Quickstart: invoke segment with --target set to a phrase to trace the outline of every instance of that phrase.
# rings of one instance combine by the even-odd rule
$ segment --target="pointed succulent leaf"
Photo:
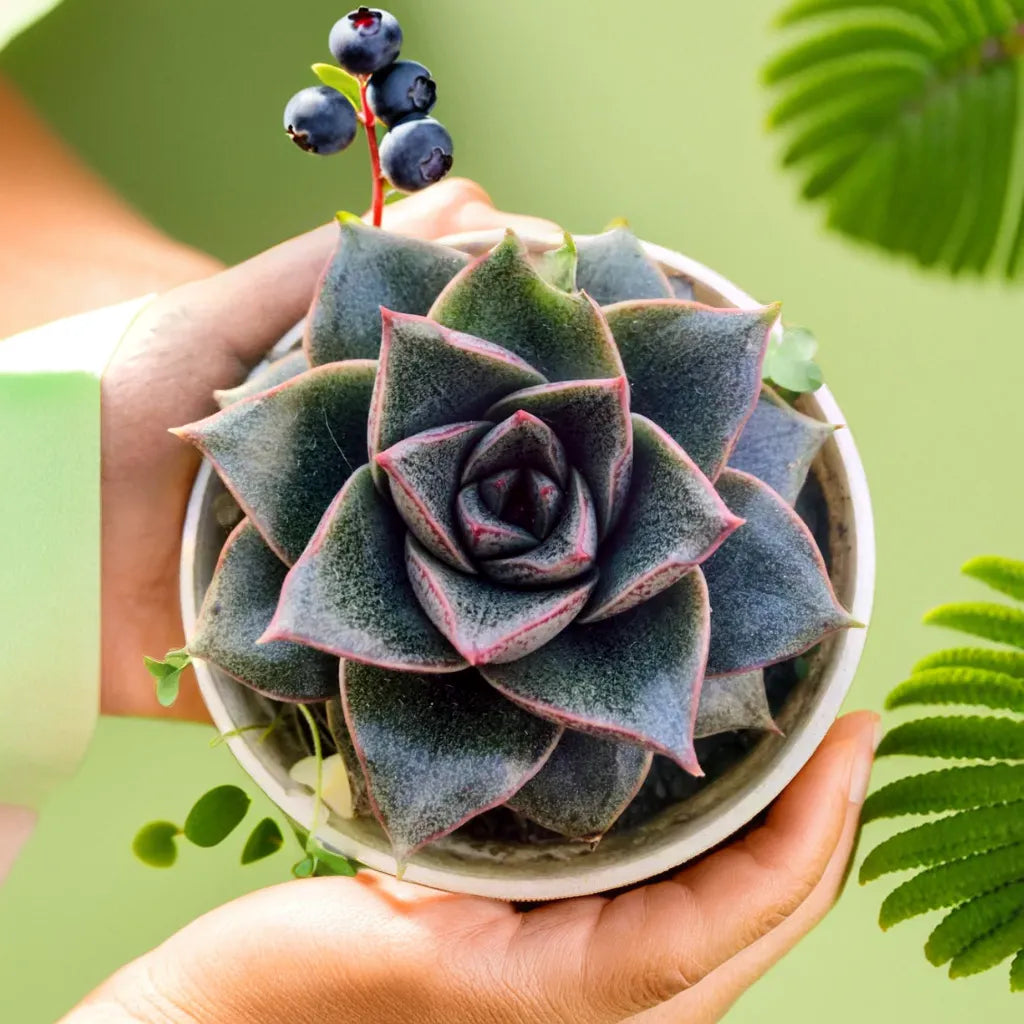
[[[544,766],[508,802],[509,807],[537,823],[567,837],[592,841],[604,835],[637,793],[648,773],[653,755],[641,747],[567,729]]]
[[[673,292],[666,275],[646,253],[636,236],[628,228],[617,228],[603,234],[577,240],[579,263],[576,284],[602,306],[629,300],[673,298]]]
[[[544,280],[530,262],[520,241],[510,231],[502,243],[466,268],[445,288],[430,311],[430,317],[447,327],[487,339],[516,353],[552,381],[619,376],[622,372],[621,361],[601,311],[587,295],[565,293]]]
[[[779,315],[777,304],[752,311],[714,309],[696,304],[670,300],[621,303],[604,310],[623,359],[631,386],[633,411],[649,417],[677,440],[703,472],[714,481],[724,465],[743,426],[754,408],[761,386],[761,367],[770,329]]]
[[[310,364],[303,350],[299,349],[279,359],[269,365],[242,384],[234,388],[214,391],[214,398],[222,409],[239,401],[275,387],[310,369]]]
[[[507,521],[493,511],[482,490],[483,484],[467,484],[459,493],[456,503],[456,514],[466,547],[474,557],[483,559],[508,556],[532,549],[537,543],[537,538],[523,527]]]
[[[561,487],[551,478],[535,469],[529,469],[524,472],[524,489],[526,496],[526,506],[531,513],[527,528],[540,540],[548,536],[559,521],[565,507],[565,495]],[[594,523],[594,545],[596,550],[596,520],[591,512],[591,518]],[[574,473],[574,483],[578,475]],[[586,486],[580,481],[581,487]]]
[[[762,669],[731,676],[713,676],[705,678],[702,686],[695,730],[695,737],[703,738],[734,730],[748,730],[777,731],[768,703]]]
[[[492,428],[479,443],[467,460],[463,472],[463,481],[481,480],[497,471],[518,466],[532,466],[546,473],[564,487],[568,481],[568,465],[564,448],[550,426],[529,412],[518,410]]]
[[[353,216],[341,221],[338,245],[325,271],[307,321],[305,347],[312,365],[357,358],[376,358],[380,347],[382,330],[381,307],[409,314],[424,315],[442,289],[469,260],[466,255],[444,246],[369,227]]]
[[[301,555],[323,514],[354,469],[366,462],[365,427],[377,364],[367,359],[318,367],[275,388],[235,404],[208,418],[174,431],[205,453],[248,517],[281,559],[291,565]]]
[[[563,516],[549,536],[530,550],[518,555],[481,562],[479,571],[494,581],[516,587],[542,586],[546,587],[578,578],[590,572],[594,565],[597,548],[597,526],[595,509],[586,485],[580,473],[573,469],[570,487],[565,498],[566,507]],[[594,585],[591,578],[588,593]],[[534,598],[541,596],[535,592]]]
[[[328,730],[347,773],[349,791],[351,796],[352,810],[355,816],[372,814],[365,777],[344,717],[344,711],[339,697],[327,701],[326,708]]]
[[[267,641],[289,639],[357,661],[408,671],[452,672],[465,664],[423,612],[410,585],[405,568],[404,539],[407,530],[388,500],[376,491],[367,465],[352,475],[324,517],[306,551],[285,579],[276,613],[263,638]]]
[[[624,376],[601,380],[578,380],[530,387],[510,394],[493,405],[486,418],[501,420],[519,411],[527,412],[548,423],[564,446],[569,463],[581,472],[590,490],[597,513],[600,536],[606,535],[619,517],[629,489],[633,444],[629,405],[629,384]]]
[[[507,696],[535,712],[573,728],[640,745],[666,755],[692,774],[701,775],[693,744],[693,731],[708,645],[710,611],[706,585],[698,568],[671,587],[634,609],[594,626],[573,625],[534,653],[510,664],[487,664],[480,669],[487,679]]]
[[[476,443],[490,428],[490,422],[471,421],[427,430],[399,442],[377,456],[375,461],[388,475],[391,495],[400,514],[408,527],[426,548],[456,568],[471,573],[475,571],[464,551],[458,535],[453,494],[463,461]]]
[[[578,255],[575,239],[569,234],[565,232],[563,243],[560,247],[542,253],[536,263],[540,276],[555,288],[565,292],[574,292],[578,290],[576,283]]]
[[[513,468],[501,470],[481,480],[478,486],[480,497],[489,511],[498,517],[502,514],[520,479],[521,471]]]
[[[806,526],[775,492],[751,476],[732,470],[723,471],[716,486],[728,507],[746,522],[702,565],[708,584],[713,614],[708,672],[713,675],[738,673],[775,663],[805,652],[829,633],[855,624],[836,598],[820,553]]]
[[[539,591],[512,590],[476,576],[459,573],[435,558],[411,537],[407,537],[407,558],[409,578],[423,608],[440,631],[471,665],[506,662],[521,658],[545,644],[567,627],[579,613],[593,589],[594,579],[590,577],[561,586]]]
[[[558,740],[561,730],[505,700],[473,671],[447,676],[428,676],[397,672],[345,661],[341,684],[347,724],[365,773],[375,813],[391,840],[396,858],[402,862],[422,846],[451,832],[471,817],[504,802],[540,769]]]
[[[792,506],[795,502],[815,458],[824,444],[834,432],[834,427],[799,413],[769,389],[765,387],[750,418],[743,429],[729,459],[729,466],[758,478],[770,486]]]
[[[222,550],[214,576],[206,592],[189,649],[193,655],[213,664],[257,691],[278,700],[300,702],[325,700],[337,692],[338,659],[293,642],[257,643],[273,616],[288,569],[270,549],[252,524],[244,519],[229,537]]]
[[[425,318],[384,311],[383,340],[369,418],[369,443],[371,458],[400,441],[428,429],[483,418],[483,413],[498,399],[521,388],[540,384],[544,378],[516,355],[488,341],[449,330]]]
[[[599,563],[600,575],[593,597],[581,621],[592,622],[623,612],[662,591],[684,576],[693,566],[707,558],[743,522],[730,512],[711,484],[684,451],[667,433],[643,416],[632,415],[634,446],[632,481],[626,507],[615,534],[606,544]]]

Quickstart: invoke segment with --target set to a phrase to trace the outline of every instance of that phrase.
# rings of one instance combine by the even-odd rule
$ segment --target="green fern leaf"
[[[960,810],[1024,800],[1024,765],[997,764],[962,766],[924,773],[897,780],[872,793],[865,802],[862,814],[862,823],[903,815],[919,815],[954,810]]]
[[[1024,653],[968,647],[942,649],[919,660],[913,667],[912,672],[917,673],[936,668],[951,667],[975,668],[999,673],[1024,679]]]
[[[1017,954],[1011,966],[1010,977],[1011,991],[1015,992],[1024,991],[1024,947]]]
[[[878,757],[898,754],[952,758],[994,759],[1019,760],[1024,759],[1024,722],[995,717],[971,716],[947,716],[924,718],[902,724],[886,734],[877,750]]]
[[[879,917],[880,927],[887,929],[900,922],[932,910],[953,906],[1016,882],[1024,881],[1024,843],[1002,848],[933,867],[919,873],[893,890],[883,902]]]
[[[982,556],[968,561],[961,568],[962,573],[980,581],[999,591],[1020,601],[1024,601],[1024,562],[995,556]]]
[[[860,882],[865,883],[888,873],[912,868],[925,867],[1024,842],[1024,800],[1008,804],[968,810],[909,829],[884,841],[867,855],[861,867]]]
[[[961,956],[981,939],[1003,925],[1017,917],[1019,912],[1024,906],[1024,881],[992,892],[966,903],[950,912],[932,932],[925,946],[926,957],[933,965],[938,966]],[[1003,957],[1010,955],[1021,947],[1019,941]]]
[[[1024,942],[1024,913],[1019,913],[1016,917],[979,939],[951,961],[949,972],[951,978],[965,977],[982,972],[998,965],[1019,950]]]
[[[981,637],[986,639],[1024,649],[1024,610],[993,603],[975,602],[960,602],[941,606],[926,613],[923,620],[925,624],[942,626]]]
[[[1024,712],[1024,679],[980,669],[968,668],[936,668],[918,672],[892,690],[886,700],[886,708],[891,709],[918,704],[970,705]]]
[[[963,26],[954,13],[941,4],[937,4],[932,0],[798,0],[782,12],[776,22],[783,27],[799,23],[814,17],[846,11],[861,10],[874,7],[897,8],[925,20],[944,36],[959,39],[964,38]]]

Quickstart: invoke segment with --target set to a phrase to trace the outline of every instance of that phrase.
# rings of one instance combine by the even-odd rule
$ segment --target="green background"
[[[438,114],[455,136],[457,172],[483,181],[499,206],[550,217],[577,231],[599,230],[612,216],[626,216],[640,236],[685,251],[724,273],[764,300],[783,299],[788,319],[811,326],[822,341],[821,361],[868,464],[878,522],[878,599],[867,652],[849,704],[876,707],[918,656],[944,639],[916,624],[928,605],[978,592],[956,575],[959,563],[978,552],[1024,555],[1020,532],[1024,486],[1019,464],[1022,288],[930,276],[823,232],[818,211],[801,204],[763,127],[767,98],[756,73],[779,40],[770,27],[773,4],[728,0],[698,4],[661,0],[630,6],[614,0],[432,0],[393,4],[408,39],[406,54],[429,64],[441,86]],[[162,228],[227,260],[236,260],[329,217],[336,208],[362,209],[368,199],[364,152],[319,161],[301,155],[281,136],[280,111],[290,93],[311,82],[308,63],[326,58],[326,30],[345,8],[317,0],[286,4],[263,0],[68,0],[61,9],[14,44],[0,64],[93,166]],[[51,1022],[105,975],[205,910],[242,892],[286,877],[291,853],[243,870],[236,863],[242,837],[217,851],[185,850],[176,870],[158,873],[133,862],[128,846],[136,826],[152,816],[181,820],[194,797],[210,785],[241,778],[228,752],[208,749],[208,729],[104,720],[83,769],[48,805],[36,834],[0,896],[0,1017],[18,1024]],[[924,921],[881,934],[874,919],[884,888],[850,886],[835,914],[731,1011],[729,1023],[895,1021],[1020,1020],[1024,1001],[1009,994],[1005,969],[971,981],[950,982],[923,960]]]

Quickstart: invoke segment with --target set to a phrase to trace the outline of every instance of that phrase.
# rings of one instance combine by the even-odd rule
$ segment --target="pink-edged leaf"
[[[744,427],[729,459],[729,467],[757,477],[777,492],[790,505],[794,504],[816,456],[837,428],[804,415],[793,408],[769,388],[764,387],[754,411]]]
[[[367,465],[353,473],[323,518],[311,542],[285,579],[276,613],[262,640],[291,639],[349,659],[399,670],[449,673],[465,667],[465,662],[426,617],[409,583],[404,554],[405,526],[389,501],[376,490]]]
[[[564,487],[568,480],[568,465],[564,448],[550,426],[526,411],[518,410],[490,430],[467,460],[463,472],[463,482],[481,480],[501,470],[528,466],[542,471]]]
[[[515,661],[536,650],[566,628],[579,613],[593,589],[594,579],[577,580],[570,584],[539,591],[512,590],[476,576],[470,576],[457,572],[430,554],[411,537],[407,537],[407,561],[409,577],[417,597],[431,620],[470,665]]]
[[[700,570],[696,568],[676,584],[636,608],[593,626],[574,624],[532,654],[510,664],[487,664],[479,669],[489,681],[509,697],[538,714],[573,728],[636,744],[671,758],[691,774],[701,775],[693,744],[693,730],[708,649],[710,611],[707,588]]]
[[[496,516],[500,516],[506,507],[519,482],[521,474],[520,469],[505,469],[497,472],[480,481],[478,485],[479,496],[488,510]]]
[[[310,369],[310,364],[304,351],[298,349],[279,359],[269,365],[242,384],[234,388],[214,391],[214,397],[219,407],[223,409],[239,401],[275,387]]]
[[[620,350],[632,392],[632,409],[656,422],[681,445],[706,476],[714,480],[725,463],[743,425],[752,412],[761,388],[761,370],[770,329],[778,317],[778,305],[751,311],[713,308],[674,300],[658,300],[646,302],[625,302],[604,310]]]
[[[770,710],[765,689],[763,670],[759,670],[728,676],[713,676],[705,678],[702,687],[695,729],[695,737],[703,738],[734,730],[778,731]]]
[[[384,311],[383,340],[369,418],[369,445],[371,459],[397,442],[428,429],[456,423],[484,419],[483,413],[498,399],[511,392],[543,382],[544,378],[516,355],[488,341],[447,329],[428,319]],[[375,470],[374,477],[383,484],[383,474]]]
[[[590,841],[600,838],[614,823],[639,790],[648,773],[653,755],[642,747],[566,729],[553,752],[539,772],[531,779],[507,802],[508,806],[541,825],[566,837]]]
[[[463,462],[476,443],[492,425],[488,422],[474,421],[427,430],[399,442],[377,456],[376,462],[388,475],[391,495],[400,514],[411,531],[427,549],[456,568],[471,573],[475,571],[459,540],[455,510],[455,491]]]
[[[633,448],[629,384],[623,376],[604,380],[579,380],[534,386],[510,394],[494,404],[486,414],[489,419],[502,420],[520,410],[531,414],[549,424],[565,449],[569,464],[581,472],[590,490],[597,513],[599,532],[602,537],[606,535],[620,515],[629,487]]]
[[[507,521],[492,510],[492,505],[484,496],[484,483],[465,485],[458,494],[456,505],[456,514],[466,548],[477,558],[490,558],[506,556],[528,550],[536,546],[537,538],[525,528]],[[503,474],[503,479],[507,482],[508,476]]]
[[[382,335],[381,307],[409,314],[425,315],[443,288],[469,260],[465,254],[444,246],[369,227],[353,216],[341,222],[338,245],[322,276],[306,324],[305,348],[310,361],[314,365],[355,358],[377,358]]]
[[[626,611],[672,585],[711,554],[742,522],[731,513],[710,483],[685,452],[665,431],[643,416],[632,415],[634,446],[632,482],[625,512],[613,536],[605,543],[599,563],[600,573],[598,585],[580,622],[593,622]]]
[[[576,240],[578,259],[576,275],[577,286],[602,306],[629,300],[672,298],[673,292],[667,277],[653,260],[648,257],[639,241],[632,232],[624,228],[617,228],[602,234]]]
[[[822,557],[808,529],[792,509],[764,483],[744,473],[728,469],[721,474],[716,487],[729,508],[746,522],[702,565],[708,584],[713,612],[708,672],[715,675],[744,672],[794,657],[810,648],[830,632],[855,624],[835,596]]]
[[[499,583],[517,587],[548,587],[581,577],[592,570],[597,552],[597,526],[595,509],[587,487],[580,473],[572,469],[570,486],[565,498],[565,510],[556,527],[545,539],[529,550],[517,555],[480,562],[479,569],[482,574]],[[535,599],[546,591],[539,591],[532,595]]]
[[[565,495],[561,486],[547,475],[534,469],[524,470],[524,514],[530,516],[525,525],[539,539],[547,538],[559,522],[565,507]],[[596,518],[591,510],[591,517],[594,521],[595,547],[596,545]]]
[[[374,812],[391,841],[395,858],[401,863],[426,844],[447,835],[470,818],[504,802],[541,768],[559,739],[561,728],[535,717],[504,698],[474,672],[442,676],[429,676],[391,671],[346,661],[342,667],[341,686],[346,722],[367,779]]]
[[[447,327],[485,338],[518,354],[551,381],[620,376],[623,368],[612,336],[597,304],[585,294],[568,294],[545,281],[531,263],[521,242],[510,231],[503,242],[460,272],[442,292],[428,315]]]
[[[244,519],[232,532],[222,549],[217,567],[202,604],[194,635],[187,646],[191,654],[215,665],[253,689],[274,699],[292,702],[322,701],[337,695],[338,659],[294,642],[257,643],[272,618],[287,568],[267,545],[253,525]]]
[[[227,487],[277,555],[290,565],[302,554],[323,514],[351,474],[366,461],[365,429],[377,364],[368,360],[356,360],[317,367],[272,389],[236,403],[210,417],[174,431],[193,444],[209,458]]]

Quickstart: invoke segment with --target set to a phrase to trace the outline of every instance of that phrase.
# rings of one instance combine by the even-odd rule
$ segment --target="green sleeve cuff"
[[[145,298],[52,323],[0,343],[0,639],[0,803],[37,807],[53,787],[74,773],[94,731],[99,707],[100,622],[100,378],[123,333],[150,297]]]

